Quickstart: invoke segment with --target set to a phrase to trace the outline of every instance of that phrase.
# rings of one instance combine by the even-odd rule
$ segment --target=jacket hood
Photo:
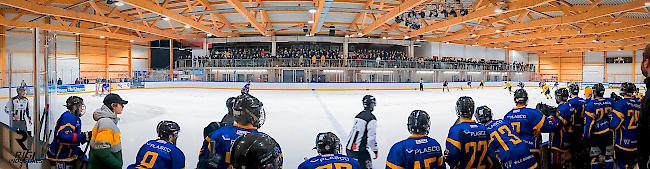
[[[119,120],[119,119],[116,114],[111,111],[106,105],[101,105],[103,106],[97,109],[93,112],[93,118],[96,122],[97,121],[103,118],[109,118],[115,122],[117,125],[117,123]]]

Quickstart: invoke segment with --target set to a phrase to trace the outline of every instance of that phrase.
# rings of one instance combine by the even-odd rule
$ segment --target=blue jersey
[[[485,125],[490,138],[488,149],[490,159],[495,164],[500,164],[504,168],[529,168],[537,166],[536,160],[530,151],[529,147],[519,138],[518,134],[512,131],[512,127],[505,121],[500,119],[501,120],[492,120]]]
[[[641,108],[641,103],[639,99],[635,98],[625,98],[614,104],[614,114],[610,122],[610,127],[614,132],[614,142],[616,146],[623,150],[630,151],[636,151],[637,147],[638,130],[637,129],[638,121]]]
[[[395,144],[392,146],[388,155],[386,165],[386,169],[394,169],[417,168],[421,168],[438,169],[445,168],[444,160],[441,147],[439,143],[434,139],[427,136],[412,136]]]
[[[233,142],[239,137],[248,133],[257,133],[265,135],[267,134],[260,132],[254,127],[248,127],[242,126],[238,124],[234,124],[233,126],[224,126],[210,134],[208,141],[208,150],[210,150],[210,157],[218,156],[220,160],[217,169],[227,169],[230,165],[230,150]],[[281,153],[280,147],[277,147],[279,152]],[[282,159],[282,154],[279,158]],[[282,160],[279,161],[282,163]]]
[[[46,153],[46,158],[53,161],[71,161],[75,159],[82,159],[86,156],[77,157],[84,154],[79,145],[87,142],[86,138],[82,137],[81,132],[81,121],[79,117],[75,115],[68,111],[65,111],[56,122],[55,131],[54,137],[52,143],[49,145],[47,155]]]
[[[298,169],[318,169],[322,168],[339,169],[360,169],[360,165],[358,161],[352,158],[345,155],[339,154],[328,154],[326,155],[322,155],[316,156],[306,160],[298,166]]]
[[[446,141],[446,150],[445,152],[447,164],[452,168],[485,168],[488,163],[488,159],[486,158],[489,138],[488,137],[485,126],[477,123],[472,120],[462,120],[457,124],[453,125],[448,132],[448,137]]]
[[[558,104],[558,112],[556,112],[555,116],[557,120],[557,127],[554,131],[550,133],[550,137],[551,143],[550,142],[551,149],[559,150],[564,151],[568,150],[570,136],[569,133],[571,131],[572,123],[571,118],[573,115],[574,110],[572,108],[568,103]]]
[[[575,97],[568,100],[568,103],[571,107],[573,111],[573,116],[571,121],[572,121],[574,126],[579,125],[579,126],[583,126],[584,120],[584,116],[585,100],[579,97]],[[578,132],[580,131],[576,131],[574,132]]]
[[[520,139],[526,143],[529,147],[531,152],[540,152],[541,142],[541,132],[547,133],[551,132],[556,126],[553,119],[547,117],[537,110],[523,107],[521,108],[515,108],[510,111],[504,116],[504,120],[507,121],[514,131],[519,135]]]
[[[583,133],[586,140],[587,140],[593,135],[598,135],[603,134],[609,131],[609,115],[614,110],[612,106],[614,102],[612,99],[606,98],[601,99],[594,99],[590,101],[586,104],[585,111],[585,128]]]
[[[128,169],[144,168],[159,169],[180,169],[185,168],[185,157],[183,152],[173,144],[163,140],[150,140],[143,145],[138,152],[135,163],[128,166]]]

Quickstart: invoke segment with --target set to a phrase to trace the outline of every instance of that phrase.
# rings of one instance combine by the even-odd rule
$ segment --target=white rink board
[[[438,89],[422,91],[409,90],[393,91],[379,90],[323,91],[299,90],[295,91],[279,90],[252,90],[251,94],[259,98],[264,104],[268,119],[260,130],[270,135],[278,141],[284,153],[284,168],[295,168],[304,158],[317,154],[313,149],[316,133],[330,131],[336,133],[345,144],[355,115],[362,110],[361,99],[366,94],[374,95],[377,99],[376,115],[378,119],[378,127],[379,159],[374,161],[375,168],[384,168],[387,154],[393,144],[409,136],[406,127],[407,116],[413,110],[419,109],[427,111],[432,118],[430,136],[437,140],[443,146],[449,128],[457,118],[454,111],[456,99],[462,96],[470,96],[474,98],[476,106],[487,105],[494,111],[495,119],[499,119],[514,106],[512,95],[502,88],[487,88],[466,90],[453,89],[449,92],[442,92]],[[239,94],[239,90],[224,90],[193,88],[162,88],[158,89],[138,89],[113,91],[129,101],[118,125],[122,133],[124,168],[135,161],[135,156],[140,146],[147,141],[156,137],[155,126],[160,120],[173,120],[180,124],[181,132],[178,144],[187,157],[186,168],[195,168],[197,161],[197,156],[202,140],[203,127],[213,121],[219,121],[227,111],[225,105],[225,99]],[[86,115],[82,117],[82,131],[89,131],[95,122],[92,118],[92,111],[100,107],[103,98],[95,96],[93,92],[84,94],[76,94],[85,100],[88,109]],[[53,97],[51,105],[53,112],[51,121],[55,121],[66,108],[62,106],[69,95],[59,95]],[[150,82],[146,84],[157,84],[161,87],[171,87],[171,84],[190,85],[197,87],[216,87],[214,82]],[[554,100],[542,99],[539,88],[531,87],[528,89],[530,97],[530,108],[541,101],[554,106]],[[307,84],[253,83],[253,89],[266,85],[273,87],[284,85],[294,87]],[[230,83],[227,87],[240,88],[245,83]],[[376,83],[383,85],[396,85],[388,83],[384,84]],[[418,85],[416,82],[407,85]],[[7,100],[0,100],[3,104]]]

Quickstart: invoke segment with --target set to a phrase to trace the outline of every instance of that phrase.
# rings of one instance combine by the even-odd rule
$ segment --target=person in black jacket
[[[650,139],[647,134],[640,134],[638,140],[638,149],[639,160],[638,164],[640,169],[646,169],[650,168]],[[650,133],[650,100],[645,97],[642,100],[642,104],[641,111],[638,123],[638,133]],[[644,49],[642,65],[641,66],[641,70],[643,74],[646,78],[644,80],[646,87],[650,86],[650,51],[650,45],[647,45],[645,49]],[[648,96],[650,93],[646,88],[645,96]]]

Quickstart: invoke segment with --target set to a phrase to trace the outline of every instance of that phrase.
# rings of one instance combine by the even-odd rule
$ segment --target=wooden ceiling
[[[422,28],[415,30],[395,22],[395,17],[414,8],[420,9],[424,4],[441,2],[446,0],[114,0],[113,4],[106,0],[0,0],[0,24],[7,29],[17,30],[38,27],[49,30],[72,33],[79,33],[86,36],[105,36],[111,38],[144,42],[161,39],[184,39],[203,38],[207,35],[226,37],[257,35],[327,35],[330,29],[335,29],[337,36],[366,37],[383,37],[392,39],[417,38],[421,40],[493,47],[541,53],[632,50],[642,49],[650,40],[650,0],[447,0],[463,4],[470,10],[468,15],[442,19],[436,18],[421,18]],[[503,12],[495,12],[499,8]]]

